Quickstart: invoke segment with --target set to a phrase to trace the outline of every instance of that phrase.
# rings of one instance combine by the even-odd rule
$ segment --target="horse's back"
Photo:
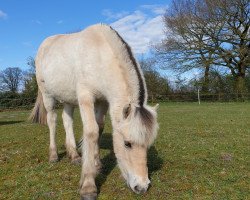
[[[104,25],[95,25],[89,27],[82,31],[77,33],[57,35],[48,38],[41,44],[36,58],[37,78],[39,88],[50,94],[60,101],[66,101],[70,103],[77,103],[77,89],[80,85],[86,87],[91,87],[97,91],[102,83],[101,82],[105,73],[103,65],[112,59],[112,51],[106,41],[105,36],[101,33],[104,31],[109,31],[109,27]]]

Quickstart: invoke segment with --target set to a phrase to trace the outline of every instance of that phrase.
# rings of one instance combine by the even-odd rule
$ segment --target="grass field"
[[[160,128],[158,138],[149,151],[148,158],[149,171],[152,186],[145,195],[136,195],[127,187],[121,176],[112,151],[112,139],[110,122],[108,122],[101,140],[101,156],[104,167],[102,173],[98,175],[96,182],[100,193],[99,199],[203,199],[250,199],[250,103],[204,103],[199,106],[195,103],[165,103],[160,105],[159,114],[159,120]],[[64,142],[65,136],[60,116],[57,131],[60,162],[53,164],[48,163],[48,152],[49,136],[47,127],[26,122],[29,111],[0,112],[0,199],[79,199],[79,192],[80,166],[72,165],[65,155]],[[80,122],[78,110],[75,114],[75,122],[74,127],[77,140],[81,137],[82,126]]]

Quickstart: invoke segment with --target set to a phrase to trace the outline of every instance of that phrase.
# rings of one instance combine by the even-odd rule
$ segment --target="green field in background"
[[[108,119],[101,140],[101,157],[103,165],[103,169],[96,179],[100,199],[177,199],[250,199],[250,103],[202,103],[199,107],[198,103],[161,103],[158,113],[158,119],[160,127],[158,136],[153,146],[149,149],[148,158],[149,173],[152,185],[146,194],[136,195],[129,189],[121,176],[112,150],[112,128]],[[26,121],[29,111],[14,111],[0,112],[0,199],[66,199],[79,199],[79,185],[81,166],[71,164],[65,153],[64,143],[65,137],[61,116],[61,110],[58,110],[57,138],[60,161],[54,164],[48,163],[48,155],[49,135],[47,127],[36,124],[32,124]],[[82,126],[78,110],[76,109],[74,125],[76,139],[79,140],[82,134]]]

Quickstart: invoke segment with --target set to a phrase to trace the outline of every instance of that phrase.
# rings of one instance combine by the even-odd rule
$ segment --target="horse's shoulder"
[[[43,43],[45,45],[50,45],[51,44],[60,38],[64,36],[64,34],[60,34],[56,35],[50,36],[45,39]]]

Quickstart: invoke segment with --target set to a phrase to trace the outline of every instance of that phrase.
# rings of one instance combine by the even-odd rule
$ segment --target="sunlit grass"
[[[97,178],[97,184],[99,192],[99,199],[219,199],[250,199],[250,157],[250,103],[205,103],[200,105],[193,103],[166,103],[160,105],[159,114],[160,131],[157,140],[149,152],[148,160],[150,177],[153,185],[145,195],[134,195],[121,178],[112,150],[112,139],[110,122],[108,122],[101,140],[101,156],[104,167],[102,172]],[[0,199],[79,199],[79,184],[81,167],[71,164],[69,160],[65,155],[64,142],[65,136],[60,115],[57,129],[59,153],[61,158],[60,162],[53,164],[48,164],[48,150],[49,136],[47,127],[26,122],[29,111],[0,112]],[[76,111],[74,126],[77,140],[81,137],[82,127],[78,111]],[[57,112],[61,115],[61,111]]]

